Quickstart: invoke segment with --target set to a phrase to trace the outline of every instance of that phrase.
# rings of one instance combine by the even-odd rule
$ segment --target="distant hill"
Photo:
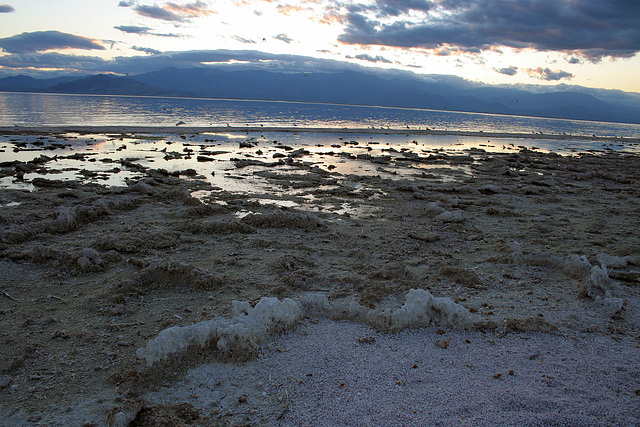
[[[604,121],[620,121],[624,118],[620,109],[606,103],[589,94],[573,92],[554,92],[539,94],[528,93],[520,90],[504,92],[497,91],[498,96],[493,96],[491,88],[483,92],[485,98],[490,98],[496,103],[504,106],[516,114],[541,117]],[[640,119],[640,112],[636,111],[636,118]],[[474,92],[477,96],[481,96],[478,92]],[[625,110],[633,110],[629,108]]]
[[[271,100],[351,104],[425,108],[456,110],[463,106],[468,111],[476,111],[488,107],[479,99],[462,102],[452,93],[456,90],[449,87],[450,96],[442,96],[434,90],[430,90],[425,83],[404,79],[386,79],[376,76],[350,71],[345,71],[334,73],[277,73],[260,70],[227,71],[200,68],[184,69],[168,68],[159,71],[133,76],[135,80],[166,90],[172,90],[198,97]]]
[[[449,76],[387,75],[369,74],[353,71],[344,71],[332,73],[285,73],[260,70],[226,70],[211,68],[193,68],[187,69],[168,68],[129,77],[119,77],[103,74],[86,77],[61,77],[53,79],[36,79],[26,76],[17,76],[0,79],[0,91],[50,92],[55,93],[148,96],[175,96],[312,102],[400,107],[474,112],[631,123],[640,123],[640,95],[631,93],[559,85],[557,90],[552,87],[527,87],[479,85]]]
[[[159,89],[126,77],[117,77],[101,74],[73,81],[58,84],[48,88],[48,92],[60,93],[83,94],[125,95],[146,96],[157,96],[170,95],[172,92]]]
[[[75,76],[51,78],[49,79],[36,79],[29,76],[19,75],[17,76],[8,77],[0,79],[0,91],[35,92],[60,84],[75,81],[82,77]]]
[[[640,123],[640,102],[637,106],[625,105],[611,105],[587,93],[581,93],[576,90],[544,93],[533,93],[522,89],[487,86],[472,88],[457,86],[454,80],[445,82],[403,78],[388,78],[351,71],[332,73],[277,73],[260,70],[224,71],[219,69],[199,68],[183,69],[167,68],[159,71],[133,76],[135,80],[168,91],[174,91],[197,97],[296,101],[387,106],[534,116],[541,117],[636,123]]]

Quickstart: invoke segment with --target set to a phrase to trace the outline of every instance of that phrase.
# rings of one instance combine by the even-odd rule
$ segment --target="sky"
[[[332,72],[347,69],[392,73],[411,72],[420,75],[450,75],[485,84],[525,84],[548,85],[561,83],[640,93],[640,0],[239,0],[0,0],[0,77],[23,74],[39,77],[74,74],[114,73],[120,75],[132,75],[170,67],[258,68],[289,72]]]

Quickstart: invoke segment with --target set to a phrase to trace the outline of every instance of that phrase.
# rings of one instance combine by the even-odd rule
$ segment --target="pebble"
[[[5,375],[7,374],[0,376],[0,389],[4,389],[4,388],[8,387],[12,379],[13,378],[9,375]]]

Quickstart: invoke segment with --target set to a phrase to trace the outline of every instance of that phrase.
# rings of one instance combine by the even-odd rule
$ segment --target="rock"
[[[578,297],[582,298],[587,297],[594,299],[600,298],[604,296],[609,296],[608,286],[610,282],[610,279],[607,273],[606,269],[597,266],[593,266],[590,274],[584,278],[579,288]]]
[[[431,243],[440,240],[440,235],[436,233],[429,232],[423,233],[413,232],[409,232],[407,237],[410,237],[414,239],[423,241]]]
[[[640,282],[640,271],[632,271],[616,270],[612,270],[608,273],[610,278],[627,282]]]
[[[439,270],[439,274],[444,277],[452,281],[471,288],[480,289],[485,289],[484,283],[474,270],[462,268],[455,266],[442,266]]]
[[[424,208],[424,210],[425,214],[429,216],[435,216],[441,214],[445,212],[445,209],[441,207],[439,203],[437,202],[428,202]]]
[[[478,191],[483,194],[490,195],[500,193],[502,192],[502,188],[494,184],[488,184],[483,186],[478,190]]]
[[[0,377],[0,389],[4,389],[4,388],[8,387],[12,379],[13,378],[9,375],[3,375],[1,376]]]
[[[543,252],[537,253],[524,255],[524,262],[529,265],[547,267],[556,267],[560,266],[564,263],[561,258],[552,254],[547,253]]]
[[[556,326],[551,324],[545,320],[539,317],[530,317],[525,319],[507,319],[505,323],[506,327],[514,331],[528,332],[532,331],[539,332],[548,332],[552,331],[557,330]]]
[[[611,318],[613,317],[623,308],[624,300],[620,298],[608,297],[609,298],[598,299],[593,302],[593,307],[602,317]]]
[[[412,274],[409,272],[404,264],[400,262],[392,262],[384,265],[379,269],[369,275],[369,279],[377,279],[392,280],[405,279],[409,280],[413,279]]]
[[[78,267],[79,267],[81,271],[86,272],[90,271],[93,266],[93,263],[86,257],[80,257],[77,261]]]
[[[628,264],[637,265],[635,266],[640,266],[640,255],[628,255],[630,256],[626,256],[625,259],[626,260]]]
[[[435,343],[436,346],[443,349],[447,349],[448,348],[450,344],[450,340],[437,340]]]
[[[605,267],[604,266],[612,268],[626,268],[627,264],[627,260],[623,257],[614,256],[603,253],[601,253],[596,256],[597,260],[601,266]]]
[[[562,268],[563,273],[568,276],[577,279],[583,279],[589,275],[592,267],[588,260],[586,256],[580,256],[576,254],[571,254],[565,258]]]
[[[453,211],[446,211],[436,216],[434,220],[440,221],[446,223],[459,223],[464,221],[464,216],[462,210],[457,210]]]

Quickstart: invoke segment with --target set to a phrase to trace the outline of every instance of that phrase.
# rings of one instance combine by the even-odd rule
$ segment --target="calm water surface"
[[[243,101],[208,99],[116,96],[101,96],[17,93],[0,92],[0,126],[32,126],[87,125],[173,126],[182,121],[188,126],[292,126],[347,128],[387,127],[396,128],[404,127],[470,131],[531,133],[613,136],[640,138],[640,125],[499,115],[414,109],[264,101]]]

